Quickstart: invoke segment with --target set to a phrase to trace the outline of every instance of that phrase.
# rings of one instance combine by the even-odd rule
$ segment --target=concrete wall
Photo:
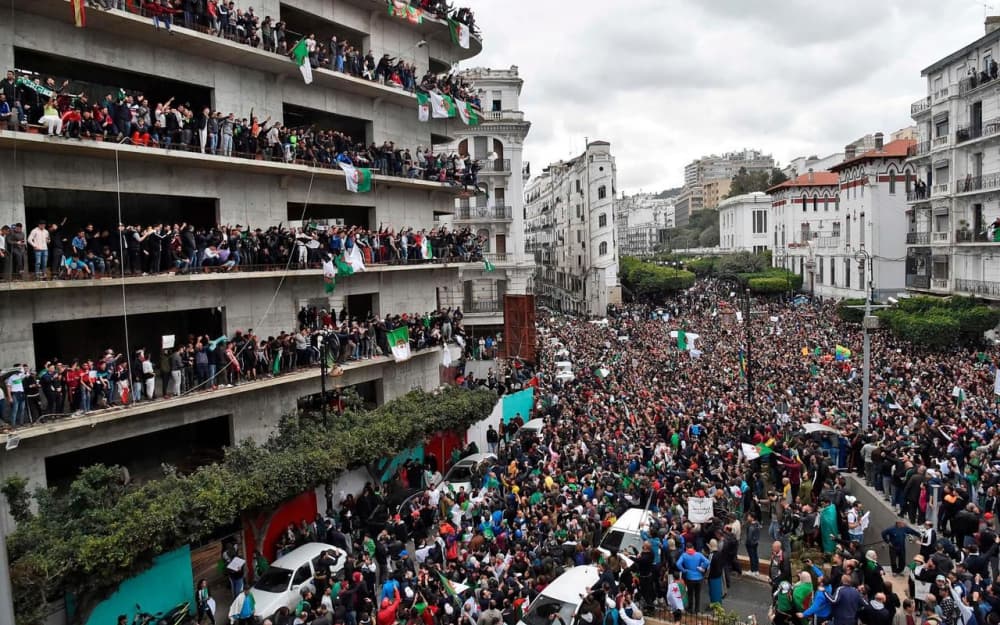
[[[867,511],[871,513],[869,529],[865,532],[864,538],[867,548],[875,549],[879,556],[880,563],[889,564],[889,553],[880,536],[883,530],[894,526],[895,522],[899,517],[878,492],[866,485],[863,477],[859,477],[852,473],[841,473],[847,479],[847,490],[859,500]],[[907,557],[912,558],[919,550],[919,541],[907,543]],[[913,527],[919,531],[920,527]],[[900,589],[895,589],[898,593]]]

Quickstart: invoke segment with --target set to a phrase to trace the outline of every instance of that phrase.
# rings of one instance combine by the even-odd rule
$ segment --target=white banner
[[[714,516],[713,503],[713,499],[706,497],[688,497],[688,520],[693,523],[705,523],[711,520]]]
[[[750,444],[745,443],[741,443],[741,447],[742,453],[745,459],[749,461],[759,458],[760,456],[759,452],[755,446]]]
[[[998,367],[996,374],[994,388],[994,392],[996,395],[1000,395],[1000,367]]]
[[[175,344],[175,335],[162,335],[162,349],[166,350],[167,349],[172,349]]]

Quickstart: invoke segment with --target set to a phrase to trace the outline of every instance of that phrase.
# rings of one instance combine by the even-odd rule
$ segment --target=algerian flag
[[[774,439],[770,439],[765,443],[761,443],[756,445],[756,449],[759,455],[763,457],[769,455],[773,453],[773,450],[771,446],[774,442]]]
[[[594,375],[599,378],[604,379],[610,375],[610,370],[600,367],[594,370]]]
[[[345,174],[346,187],[348,191],[358,193],[365,193],[372,191],[372,174],[371,169],[365,168],[358,168],[343,162],[338,163]]]
[[[325,285],[325,292],[330,295],[335,290],[336,282],[336,277],[337,271],[332,260],[324,260],[322,264],[323,274]]]
[[[958,404],[959,404],[965,400],[966,396],[964,389],[955,384],[952,391],[952,396]]]
[[[428,94],[424,92],[418,91],[416,92],[418,107],[418,120],[421,122],[426,122],[430,119],[431,105],[431,100]]]
[[[461,120],[467,125],[478,125],[480,121],[478,114],[472,105],[457,98],[455,98],[455,104],[457,109],[457,113]]]
[[[352,272],[362,272],[366,270],[362,253],[359,246],[356,243],[346,255],[345,253],[345,258]]]
[[[308,55],[308,47],[305,37],[296,44],[292,51],[292,56],[294,60],[299,67],[301,73],[305,84],[311,84],[313,80],[311,66]]]
[[[391,331],[387,335],[388,342],[391,348],[392,353],[396,362],[408,360],[411,356],[408,327],[404,326]]]
[[[687,338],[685,330],[678,330],[677,333],[677,348],[682,351],[687,349]]]
[[[484,259],[484,263],[483,267],[485,272],[491,272],[495,270],[495,266],[491,263],[489,259]]]
[[[342,254],[336,258],[335,262],[337,270],[337,277],[344,277],[352,275],[354,273],[354,269],[347,258],[347,254]]]
[[[454,20],[449,19],[449,24],[452,38],[454,43],[465,49],[470,48],[470,30],[468,26]]]
[[[741,450],[745,459],[749,461],[756,459],[760,457],[760,453],[758,449],[754,446],[746,443],[741,443]]]
[[[421,249],[422,258],[426,260],[433,258],[433,252],[432,245],[428,236],[422,236]]]
[[[450,597],[454,598],[458,598],[458,594],[452,582],[442,574],[440,572],[436,572],[439,578],[442,586],[445,591]]]
[[[434,92],[428,92],[431,105],[431,114],[433,118],[449,118],[455,116],[455,109],[454,102],[451,97]]]

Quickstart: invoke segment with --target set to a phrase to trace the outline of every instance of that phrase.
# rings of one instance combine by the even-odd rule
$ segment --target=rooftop
[[[787,188],[803,187],[836,186],[839,184],[839,175],[835,173],[827,171],[821,172],[811,172],[804,174],[775,186],[767,189],[766,193],[770,194],[776,191]]]
[[[908,150],[918,142],[916,140],[908,139],[900,139],[885,144],[881,150],[876,149],[867,151],[857,155],[853,158],[842,162],[831,167],[829,171],[836,172],[851,165],[873,159],[886,158],[906,158],[908,154]]]

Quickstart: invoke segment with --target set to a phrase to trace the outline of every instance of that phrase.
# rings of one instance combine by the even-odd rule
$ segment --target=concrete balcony
[[[502,110],[500,111],[487,111],[482,114],[481,119],[486,122],[524,122],[524,113],[520,111]]]
[[[907,148],[907,156],[910,158],[918,158],[929,155],[931,148],[931,141],[921,141]]]
[[[1000,134],[1000,118],[994,118],[977,124],[960,127],[956,130],[955,137],[955,144],[960,144],[966,142],[995,136]]]
[[[911,104],[911,117],[915,118],[923,115],[930,111],[931,103],[931,96],[927,96],[920,99]]]
[[[150,162],[167,167],[175,166],[198,167],[209,169],[259,173],[264,175],[326,178],[339,180],[342,185],[346,174],[338,166],[300,162],[287,163],[280,161],[249,158],[227,157],[190,151],[88,140],[79,140],[29,133],[0,130],[0,150],[12,153],[15,148],[21,151],[42,152],[67,156],[111,159],[120,158]],[[461,187],[439,182],[375,174],[373,178],[376,193],[380,185],[444,193],[454,197],[464,192]],[[445,212],[449,204],[434,208],[439,212]]]
[[[931,140],[931,151],[934,151],[948,147],[950,144],[950,135],[942,135]]]
[[[89,432],[98,426],[109,427],[115,423],[155,418],[180,423],[189,421],[192,414],[202,410],[206,404],[216,405],[215,412],[220,412],[219,405],[228,406],[222,413],[232,412],[232,406],[246,404],[249,412],[254,402],[270,401],[276,396],[282,396],[286,407],[277,409],[276,414],[294,404],[294,398],[283,397],[287,395],[303,395],[320,391],[320,368],[316,366],[286,373],[272,378],[249,382],[230,387],[184,393],[177,397],[140,402],[124,406],[118,406],[25,426],[0,435],[0,445],[14,439],[19,443],[27,440],[62,434],[74,435],[72,431]],[[403,366],[407,363],[396,363],[392,357],[381,356],[366,360],[350,362],[340,365],[344,375],[330,376],[329,386],[347,386],[381,378],[386,368]],[[440,358],[441,346],[412,352],[411,362],[415,359]],[[268,432],[274,424],[268,424]]]
[[[983,297],[994,298],[1000,298],[1000,281],[971,280],[967,279],[955,279],[955,291]]]
[[[511,163],[510,159],[502,158],[484,161],[483,161],[478,175],[491,174],[496,174],[509,175],[511,172]]]
[[[8,275],[0,275],[0,282],[4,291],[57,291],[69,289],[86,289],[90,290],[111,287],[118,288],[161,284],[190,283],[193,288],[214,288],[220,281],[273,279],[284,276],[289,279],[309,277],[319,281],[323,272],[320,268],[290,269],[286,272],[283,267],[269,266],[243,266],[230,271],[215,271],[181,274],[169,272],[142,276],[119,276],[111,275],[90,279],[68,279],[36,280],[30,271],[24,280],[16,276],[8,281]],[[426,262],[412,261],[406,264],[371,264],[366,267],[364,273],[355,275],[406,272],[457,269],[481,265],[481,262],[439,261],[435,260]]]
[[[463,222],[492,222],[499,221],[504,222],[512,220],[512,206],[498,205],[490,207],[464,207],[460,206],[451,220],[456,223]]]
[[[950,239],[949,232],[945,231],[939,232],[931,232],[930,235],[931,235],[930,240],[932,245],[939,245],[946,244],[950,243]]]
[[[821,236],[815,240],[818,248],[836,248],[840,247],[841,241],[841,236]]]
[[[950,288],[950,280],[946,278],[933,278],[933,276],[930,280],[930,290],[937,292],[949,292]]]
[[[911,245],[930,245],[930,232],[908,232],[906,235],[906,244]]]
[[[935,184],[931,189],[931,197],[943,196],[948,194],[950,189],[950,184],[946,182],[947,183]]]
[[[175,24],[172,37],[157,37],[155,46],[225,62],[237,67],[245,67],[274,74],[279,81],[287,79],[301,80],[299,69],[287,56],[252,47]],[[404,106],[416,107],[415,95],[404,90],[322,68],[313,68],[314,85],[356,94]],[[150,18],[127,11],[90,9],[87,13],[87,30],[96,30],[108,33],[116,37],[129,33],[136,37],[143,37],[153,32]],[[69,0],[13,0],[17,9],[62,21],[72,15]],[[385,16],[385,3],[367,2],[369,9],[381,4],[381,15]]]
[[[936,104],[945,100],[952,96],[956,95],[958,89],[953,86],[947,86],[933,92],[931,96],[932,103]]]
[[[503,305],[502,301],[496,300],[466,300],[463,309],[463,313],[467,314],[488,313],[503,313]]]

